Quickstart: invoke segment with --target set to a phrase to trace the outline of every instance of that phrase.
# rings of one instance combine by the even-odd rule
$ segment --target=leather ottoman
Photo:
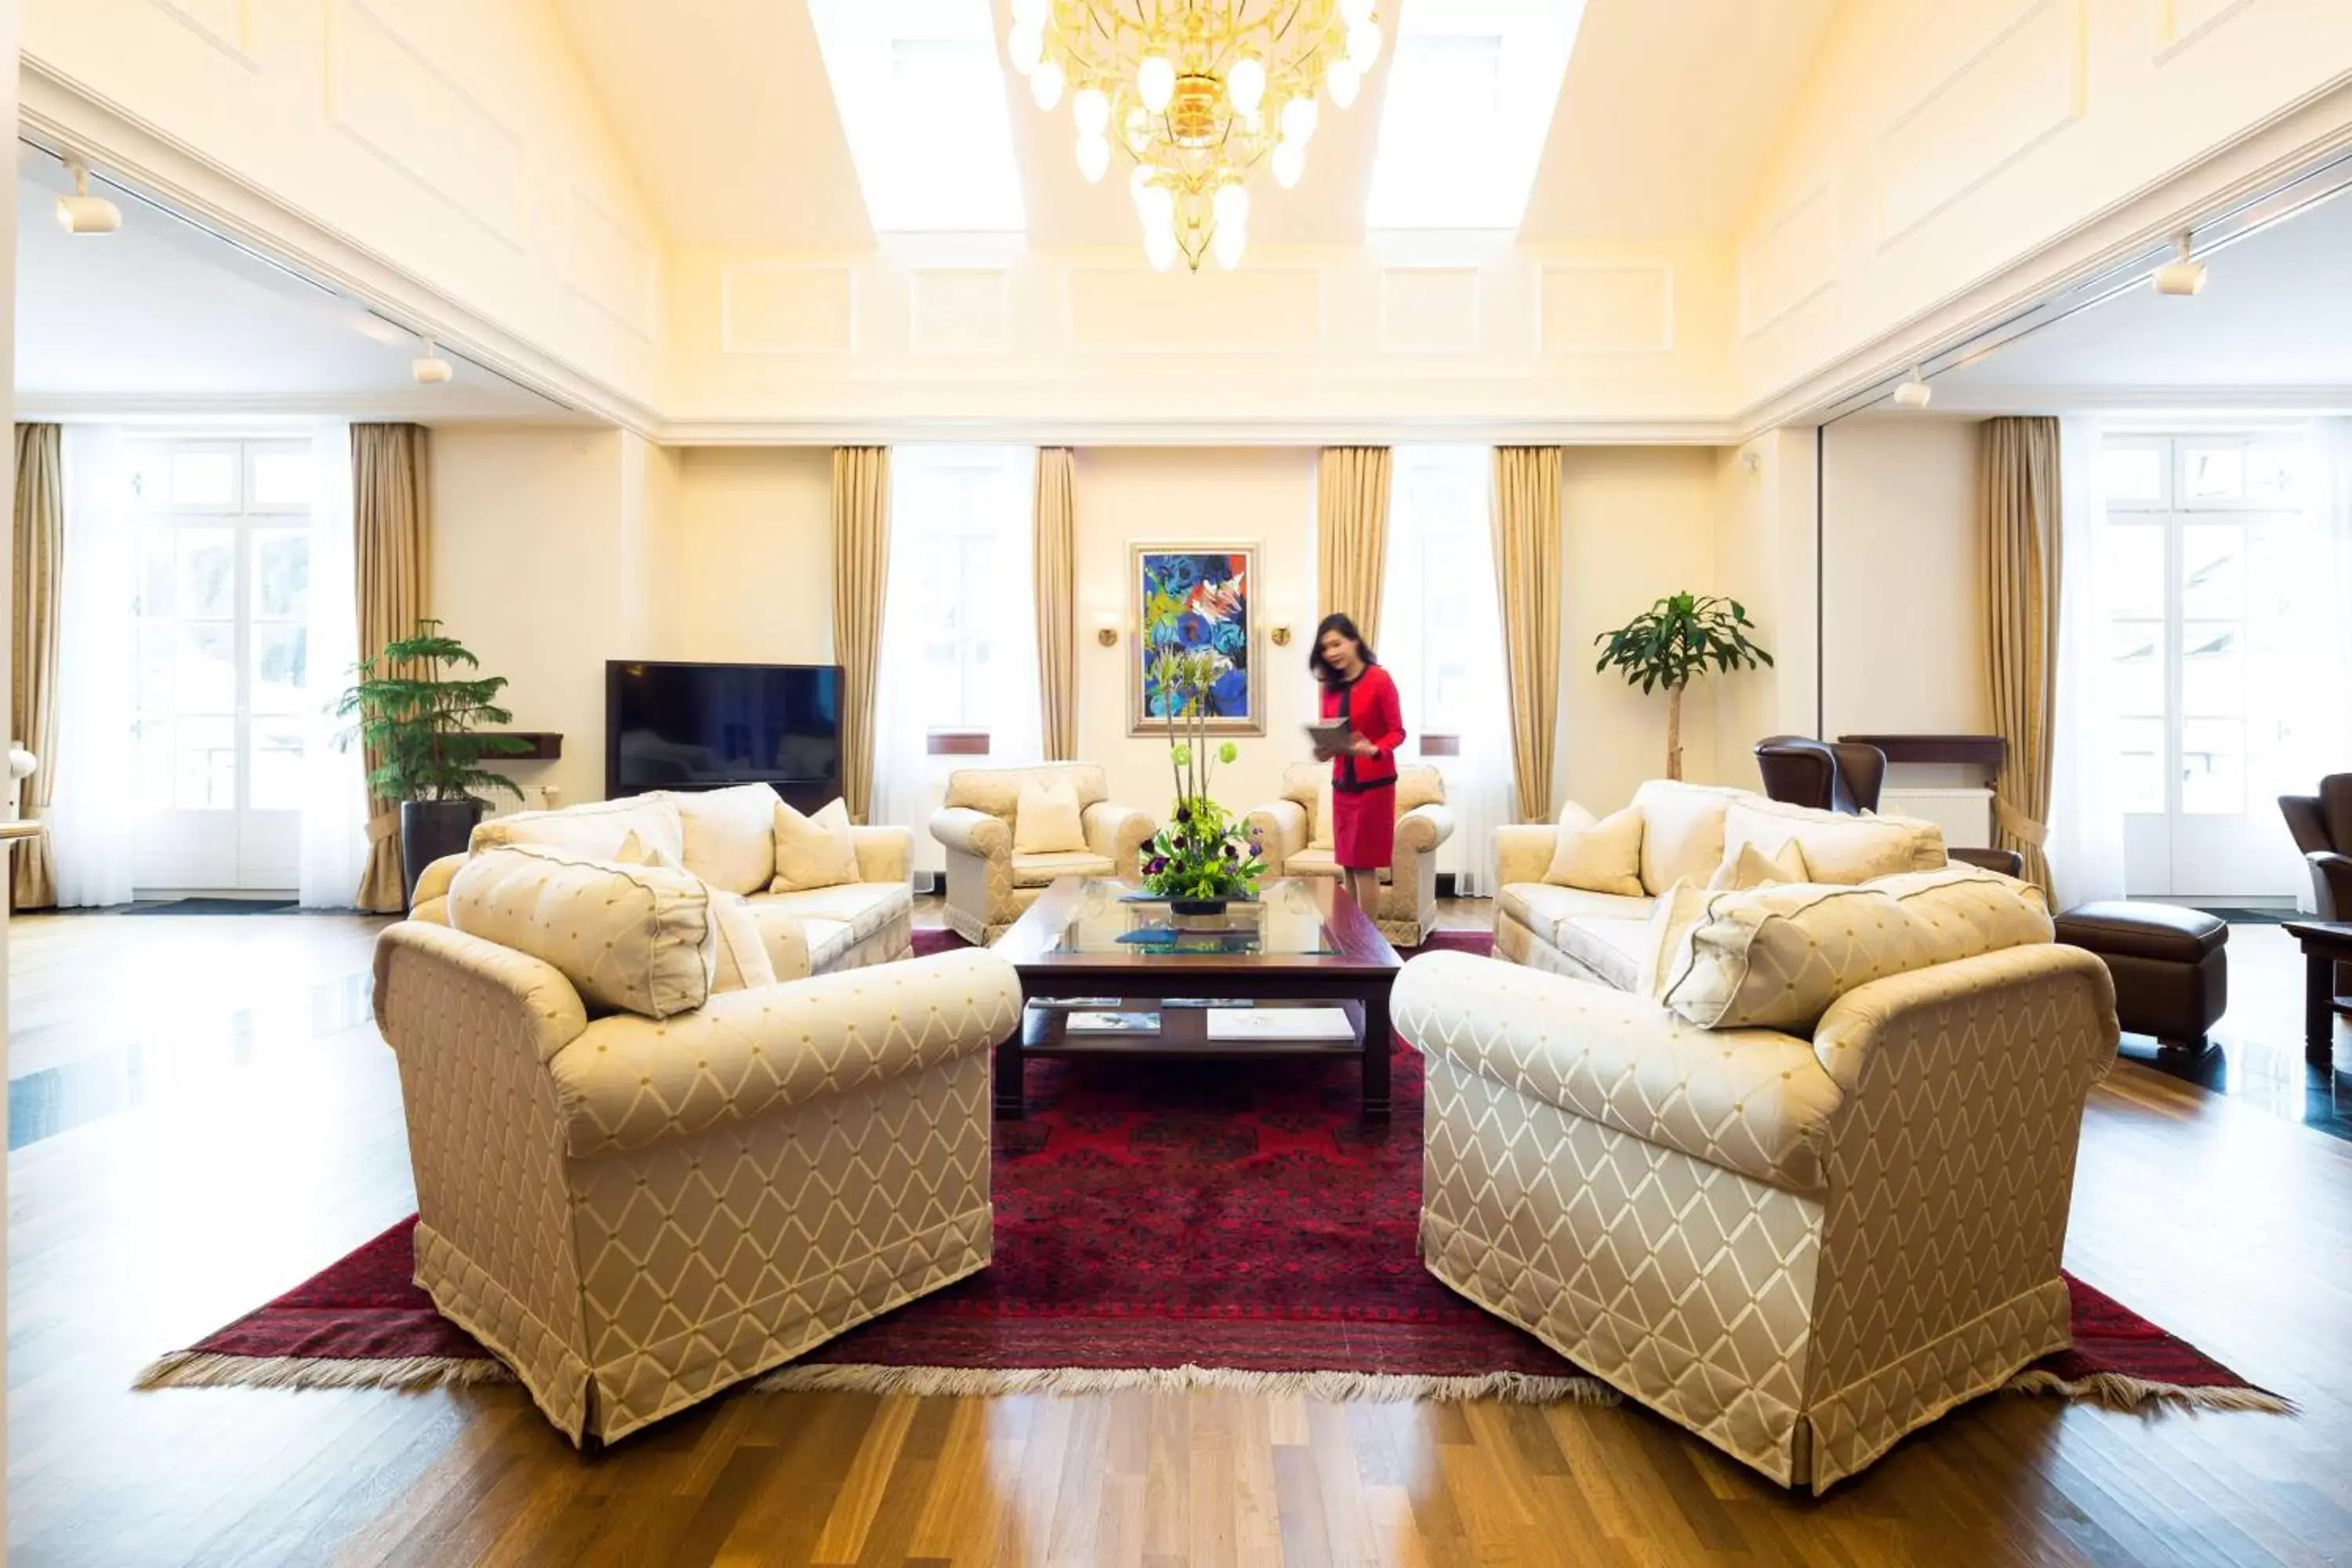
[[[2055,941],[2094,952],[2105,962],[2115,982],[2118,1021],[2123,1031],[2155,1037],[2163,1047],[2201,1051],[2208,1046],[2207,1032],[2227,1008],[2226,923],[2210,914],[2186,908],[2133,900],[2090,902],[2055,917]]]

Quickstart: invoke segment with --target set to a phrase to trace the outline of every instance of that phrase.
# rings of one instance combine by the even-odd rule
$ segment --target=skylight
[[[1025,216],[1012,142],[1006,92],[988,0],[810,0],[811,16],[872,224],[877,231],[1022,231]]]
[[[1420,0],[1403,10],[1391,66],[1367,205],[1367,226],[1378,229],[1516,229],[1521,221],[1583,9],[1583,0]]]

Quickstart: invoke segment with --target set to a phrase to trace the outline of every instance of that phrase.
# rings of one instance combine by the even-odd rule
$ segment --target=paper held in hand
[[[1348,754],[1352,735],[1351,726],[1345,717],[1306,724],[1304,729],[1313,747],[1316,760],[1324,761]]]

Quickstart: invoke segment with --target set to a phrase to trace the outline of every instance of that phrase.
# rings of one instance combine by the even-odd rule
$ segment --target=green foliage
[[[1674,691],[1685,687],[1695,674],[1772,665],[1772,656],[1746,635],[1756,628],[1738,602],[1719,597],[1682,593],[1663,598],[1622,628],[1596,636],[1595,643],[1606,645],[1595,670],[1622,669],[1625,679],[1646,693],[1662,687]]]
[[[528,752],[530,743],[517,737],[473,733],[476,725],[509,723],[512,715],[495,701],[508,682],[499,677],[448,678],[451,668],[479,669],[477,657],[454,638],[442,635],[438,620],[425,618],[405,637],[394,639],[357,667],[358,682],[342,694],[334,710],[336,717],[357,721],[341,738],[346,748],[355,737],[380,761],[368,772],[368,786],[378,796],[395,801],[481,799],[480,792],[504,792],[521,801],[523,794],[512,781],[479,765],[486,757]]]
[[[1155,655],[1151,670],[1159,689],[1170,696],[1165,716],[1176,795],[1171,821],[1144,847],[1144,887],[1157,896],[1174,899],[1231,899],[1254,897],[1265,868],[1256,847],[1208,793],[1215,764],[1237,761],[1239,749],[1229,741],[1212,748],[1206,740],[1210,688],[1219,673],[1216,658],[1206,650],[1185,652],[1171,647]]]

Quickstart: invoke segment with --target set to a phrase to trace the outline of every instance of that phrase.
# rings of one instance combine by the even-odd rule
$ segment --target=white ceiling
[[[248,414],[299,405],[363,416],[420,420],[563,418],[569,411],[449,353],[457,377],[437,387],[419,387],[409,372],[417,342],[379,318],[163,210],[100,186],[123,209],[123,228],[113,236],[68,236],[55,219],[55,195],[71,187],[56,158],[20,145],[17,214],[16,405],[20,413],[39,416],[203,412],[214,402]]]
[[[2198,395],[2217,389],[2352,389],[2352,195],[2339,195],[2210,254],[2206,289],[2194,297],[2164,297],[2140,286],[1933,378],[1939,404],[2025,403],[2053,392]],[[2096,402],[2091,395],[2061,401]]]

